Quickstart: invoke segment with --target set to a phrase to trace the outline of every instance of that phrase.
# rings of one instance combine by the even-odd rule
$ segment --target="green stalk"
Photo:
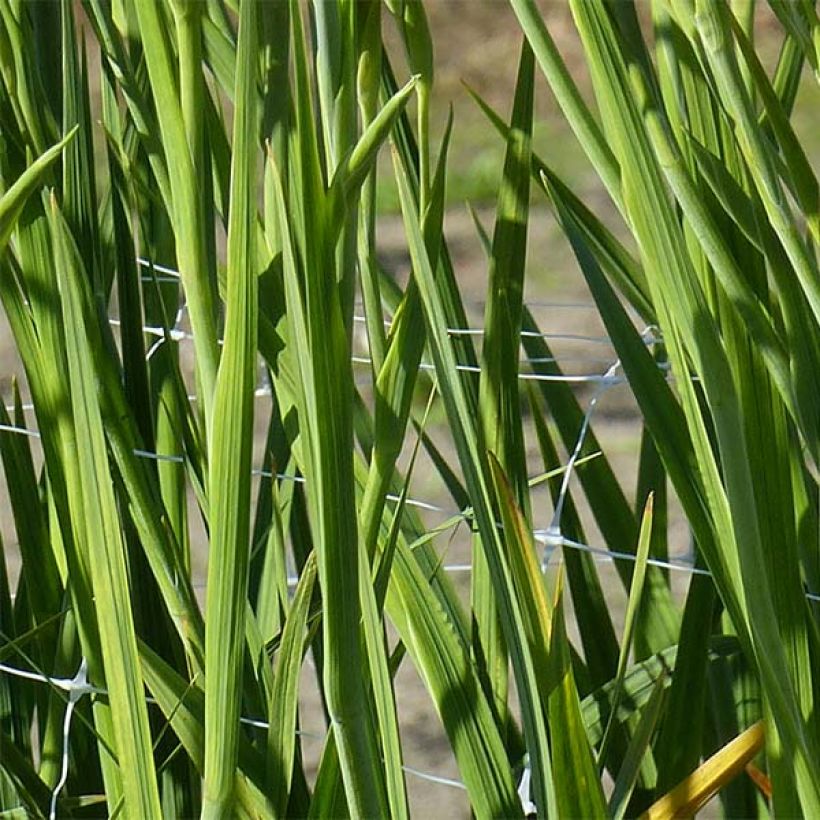
[[[377,171],[374,167],[361,189],[358,246],[360,281],[367,327],[367,333],[374,377],[378,375],[385,358],[386,340],[379,283],[379,270],[375,252],[376,226],[376,199]],[[369,126],[377,116],[381,70],[381,0],[370,0],[359,4],[359,61],[357,75],[357,86],[359,107],[363,128]]]
[[[158,5],[150,3],[135,3],[147,67],[153,93],[169,181],[171,200],[167,205],[174,226],[178,264],[188,304],[196,353],[196,368],[206,431],[210,430],[219,352],[217,344],[215,298],[208,274],[209,264],[205,246],[201,194],[202,170],[194,165],[170,55],[170,48]],[[187,26],[197,27],[198,13],[180,16],[187,62],[181,66],[186,103],[193,106],[197,95],[191,91],[197,80],[188,75],[201,71],[201,67],[190,63],[196,53],[195,32],[185,32]],[[188,111],[189,122],[195,129],[196,115]]]
[[[242,4],[239,27],[228,240],[225,343],[217,379],[211,435],[211,463],[208,491],[210,510],[211,539],[208,572],[208,605],[206,615],[206,639],[205,764],[202,817],[207,818],[228,817],[234,814],[234,784],[237,761],[242,702],[249,550],[254,388],[256,384],[257,304],[255,171],[257,120],[256,115],[257,3],[247,1]]]

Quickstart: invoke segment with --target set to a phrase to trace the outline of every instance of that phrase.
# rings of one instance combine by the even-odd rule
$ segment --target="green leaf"
[[[553,750],[553,767],[559,816],[577,814],[587,817],[604,817],[607,813],[605,796],[594,762],[591,749],[583,724],[578,696],[570,660],[569,641],[566,634],[562,596],[562,577],[559,573],[553,610],[553,621],[549,650],[550,654],[549,683],[551,689],[548,705],[548,713],[551,726],[561,726],[562,730],[552,734]]]
[[[357,534],[354,497],[352,431],[352,379],[349,351],[333,271],[311,265],[312,254],[319,255],[325,237],[321,234],[311,239],[310,247],[299,246],[304,269],[299,266],[293,242],[301,240],[298,231],[292,232],[279,176],[274,173],[274,198],[283,244],[283,262],[291,344],[298,347],[297,367],[300,380],[297,398],[311,521],[317,542],[320,585],[324,601],[323,640],[327,653],[323,673],[325,690],[348,800],[353,813],[381,815],[385,800],[383,772],[377,758],[375,731],[371,721],[370,700],[362,673],[361,632],[359,613],[359,541]],[[310,212],[314,204],[296,203]],[[313,155],[313,151],[302,145],[304,153]],[[327,414],[326,407],[335,407],[335,413]],[[315,219],[315,214],[306,213],[305,218]],[[305,125],[308,135],[313,127]]]
[[[808,248],[800,232],[778,178],[774,152],[768,150],[762,130],[756,119],[750,98],[742,82],[732,45],[731,29],[725,10],[705,4],[699,0],[696,4],[696,22],[705,53],[715,76],[720,99],[733,119],[738,142],[771,224],[781,241],[791,263],[798,281],[812,309],[816,321],[820,321],[820,278],[815,257]],[[801,197],[808,197],[809,209],[807,216],[816,223],[816,193],[809,193],[801,186]],[[792,162],[796,162],[796,154],[792,148]]]
[[[664,675],[657,680],[648,702],[645,707],[620,771],[608,804],[609,814],[614,820],[622,820],[627,811],[629,800],[637,780],[643,758],[648,751],[651,738],[660,716],[664,701],[665,688]]]
[[[3,730],[0,734],[0,759],[2,759],[2,771],[13,783],[24,810],[23,816],[27,817],[42,818],[48,817],[51,801],[51,792],[47,785],[41,780],[32,764],[21,751],[17,744]]]
[[[653,511],[653,502],[654,496],[650,493],[646,503],[640,531],[633,575],[627,605],[615,681],[614,701],[610,715],[610,721],[605,731],[599,754],[601,760],[605,760],[612,724],[622,693],[622,685],[627,666],[643,592],[652,533]]]
[[[52,196],[50,219],[65,331],[65,341],[75,434],[82,446],[78,449],[83,509],[73,509],[78,534],[90,565],[104,669],[104,683],[111,696],[111,712],[126,808],[139,816],[156,816],[160,811],[148,718],[140,671],[123,543],[116,504],[110,480],[106,445],[94,379],[93,353],[88,344],[75,253],[55,201]]]
[[[35,190],[41,185],[48,170],[61,154],[63,150],[75,137],[79,126],[75,126],[57,143],[47,150],[25,170],[15,182],[5,191],[0,199],[0,254],[5,249],[17,221],[28,199]]]
[[[528,40],[538,63],[547,80],[564,114],[614,202],[620,209],[622,198],[617,161],[602,131],[585,102],[565,63],[559,53],[534,0],[511,0],[511,5]]]
[[[534,98],[534,62],[531,50],[525,40],[522,45],[502,179],[499,189],[495,229],[489,263],[489,289],[484,318],[485,337],[482,347],[482,363],[479,384],[479,405],[486,447],[500,459],[501,467],[513,484],[515,501],[529,518],[529,500],[518,379],[521,320],[529,211],[529,193],[532,125]],[[490,690],[502,721],[507,719],[508,662],[489,570],[479,546],[474,551],[471,593],[475,632],[476,655],[482,659]]]
[[[532,763],[535,802],[541,811],[554,810],[554,796],[544,715],[539,702],[535,671],[531,651],[525,640],[520,605],[515,596],[510,571],[496,525],[490,491],[490,475],[484,449],[456,366],[457,362],[447,329],[444,307],[424,244],[408,181],[404,171],[394,162],[414,272],[424,306],[426,325],[441,392],[455,440],[467,487],[473,501],[477,522],[499,600],[499,608],[522,706],[525,736]]]
[[[208,573],[209,603],[206,614],[206,735],[203,816],[218,817],[230,812],[239,736],[248,576],[253,425],[257,340],[256,211],[255,187],[257,18],[255,2],[242,4],[238,48],[229,224],[228,229],[225,340],[216,382],[213,423],[210,433],[210,468],[208,492],[210,508],[211,537]]]
[[[139,646],[141,664],[145,681],[163,714],[179,740],[200,776],[204,771],[205,729],[204,725],[205,697],[196,679],[190,683],[178,674],[146,645],[141,642]],[[251,816],[270,816],[272,807],[261,790],[260,784],[264,783],[264,759],[244,738],[240,743],[234,789],[238,808]]]
[[[206,255],[204,218],[198,187],[204,183],[203,170],[194,165],[173,65],[168,32],[160,13],[161,8],[153,3],[136,3],[135,9],[156,112],[161,142],[169,183],[166,204],[174,228],[179,268],[187,299],[193,331],[197,371],[207,432],[211,427],[211,416],[219,356],[216,336],[215,295],[208,275],[209,263]]]
[[[295,755],[297,720],[299,674],[302,666],[305,648],[304,636],[316,575],[316,562],[313,555],[303,568],[285,625],[280,645],[274,684],[271,694],[268,716],[269,723],[266,762],[267,781],[271,784],[271,799],[276,817],[284,817],[290,791]]]

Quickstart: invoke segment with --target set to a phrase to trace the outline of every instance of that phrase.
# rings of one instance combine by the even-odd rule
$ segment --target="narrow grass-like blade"
[[[656,682],[651,695],[642,713],[641,718],[626,754],[612,793],[608,803],[609,815],[614,820],[622,820],[627,811],[630,797],[638,777],[642,760],[649,748],[651,737],[658,722],[664,701],[665,687],[665,678],[661,675]]]
[[[352,419],[352,384],[348,348],[337,296],[328,279],[333,272],[310,266],[310,258],[304,258],[304,272],[298,267],[292,236],[298,243],[300,234],[291,232],[281,182],[274,174],[274,195],[283,244],[284,268],[291,343],[300,349],[297,365],[302,384],[297,395],[310,513],[318,547],[319,575],[325,609],[323,621],[324,684],[348,800],[354,813],[380,814],[385,800],[382,768],[377,759],[375,734],[368,702],[368,692],[362,670],[359,606],[359,540],[357,536],[353,492]],[[317,247],[298,246],[304,254],[318,254]],[[333,414],[325,413],[327,406],[336,408]]]
[[[706,684],[709,659],[709,644],[702,638],[712,630],[716,595],[713,580],[699,573],[691,580],[683,616],[674,673],[657,741],[654,748],[658,775],[657,787],[662,790],[670,788],[695,768],[699,759],[708,693]]]
[[[614,701],[611,707],[610,722],[605,731],[600,750],[600,759],[605,761],[612,723],[622,694],[622,685],[632,647],[636,622],[641,604],[652,533],[653,517],[653,496],[651,493],[646,504],[642,521],[636,553],[635,568],[629,593],[615,681]]]
[[[644,274],[639,264],[610,230],[587,207],[583,202],[547,163],[533,151],[531,158],[532,162],[532,174],[536,183],[543,187],[542,174],[549,180],[551,188],[556,192],[573,215],[589,247],[593,249],[602,266],[611,276],[632,305],[647,322],[651,322],[655,312],[647,295],[647,287]],[[476,92],[467,85],[468,92],[488,119],[504,139],[508,138],[509,127],[491,106]]]
[[[387,645],[381,606],[368,571],[369,567],[364,552],[360,551],[359,571],[362,607],[362,616],[368,667],[372,684],[374,707],[379,729],[379,741],[384,768],[385,787],[390,816],[405,820],[410,816],[403,767],[403,759],[395,695],[388,662]]]
[[[534,59],[526,39],[522,45],[502,179],[499,189],[495,228],[489,266],[489,289],[484,318],[485,335],[482,347],[482,364],[479,382],[479,404],[486,447],[499,458],[502,470],[513,484],[516,503],[529,516],[529,498],[519,395],[518,372],[522,302],[528,226],[531,141],[534,99]],[[485,666],[488,683],[501,720],[506,720],[509,672],[507,653],[498,619],[498,611],[488,566],[477,542],[474,551],[471,592],[475,631],[476,653]]]
[[[23,816],[30,816],[36,818],[45,818],[49,816],[49,810],[51,802],[51,792],[47,785],[40,779],[32,764],[21,751],[17,743],[4,731],[0,731],[0,756],[3,774],[13,783],[17,795],[22,805]],[[10,814],[14,811],[14,807],[9,807]]]
[[[141,816],[154,816],[160,812],[151,741],[137,650],[124,549],[116,505],[110,481],[106,446],[94,379],[93,353],[88,345],[74,253],[56,202],[52,198],[50,222],[55,250],[55,263],[61,295],[74,422],[77,439],[83,445],[78,449],[84,511],[75,510],[83,534],[91,571],[105,672],[105,684],[111,695],[113,724],[127,810]]]
[[[251,467],[257,343],[256,204],[255,194],[257,15],[257,4],[245,1],[241,10],[236,78],[237,102],[234,114],[230,220],[228,230],[228,262],[225,339],[214,396],[215,413],[210,434],[210,459],[209,492],[211,535],[208,574],[208,606],[206,614],[206,735],[203,816],[218,817],[230,812],[238,745],[244,655],[250,530]]]
[[[577,473],[598,525],[607,544],[611,549],[622,550],[625,544],[637,544],[638,528],[634,514],[607,458],[599,458],[592,461]],[[642,622],[646,627],[641,636],[641,645],[645,644],[648,651],[657,651],[676,641],[679,615],[657,567],[650,571],[651,586],[645,602],[653,614]],[[552,413],[565,447],[570,453],[576,448],[579,433],[584,423],[584,413],[570,387],[559,379],[555,381],[541,380],[538,387]],[[558,377],[563,375],[530,312],[525,308],[524,327],[528,332],[522,342],[533,364],[533,372]],[[593,430],[588,428],[581,454],[601,452],[601,448]],[[618,561],[615,568],[626,588],[629,583],[631,567]],[[564,210],[562,201],[556,197],[554,201],[565,230],[571,218]],[[583,240],[574,232],[575,224],[572,220],[572,241],[580,244]],[[585,257],[580,257],[582,271],[587,275]],[[643,343],[639,341],[643,354],[652,360]],[[548,184],[547,178],[543,176],[544,184]],[[635,336],[634,325],[629,322]],[[663,384],[662,377],[657,382]]]
[[[0,431],[0,451],[23,565],[30,573],[36,573],[36,583],[29,584],[25,594],[30,610],[33,628],[43,624],[62,608],[62,583],[53,553],[43,548],[48,542],[48,524],[44,513],[30,446],[26,437],[13,429]],[[39,636],[35,658],[48,668],[54,653],[57,634],[55,624]],[[0,403],[0,423],[9,428],[24,429],[22,411],[16,412],[14,422],[9,416],[4,403]],[[15,404],[19,407],[19,392],[15,390]]]
[[[520,807],[506,753],[500,734],[464,642],[459,639],[455,628],[416,559],[400,539],[396,546],[391,582],[386,603],[389,616],[396,626],[429,692],[452,745],[462,778],[477,812],[486,811],[490,816],[520,817]]]
[[[791,263],[798,281],[811,307],[816,321],[820,321],[820,289],[817,262],[801,235],[780,182],[773,153],[767,149],[764,135],[755,115],[749,94],[743,85],[732,45],[731,29],[725,15],[732,13],[725,9],[698,1],[696,5],[696,21],[705,52],[714,73],[721,100],[736,124],[740,146],[772,226],[780,239]],[[816,214],[816,203],[812,202],[807,216],[812,217],[812,207]]]
[[[369,554],[373,552],[376,528],[380,518],[392,470],[399,455],[412,406],[412,400],[426,337],[418,288],[411,280],[394,315],[383,363],[377,375],[374,415],[374,442],[368,479],[361,504],[360,516],[365,546]],[[429,205],[424,222],[425,244],[430,258],[438,258],[441,238],[445,191],[445,173],[452,123],[451,114],[442,142],[439,163],[429,198]]]
[[[474,420],[457,368],[453,347],[449,338],[443,304],[424,244],[407,177],[398,162],[394,162],[414,272],[424,306],[428,336],[436,367],[441,394],[445,404],[468,488],[472,498],[483,545],[490,565],[507,643],[522,705],[524,729],[532,764],[535,801],[541,810],[554,811],[554,789],[549,761],[549,748],[543,712],[539,700],[532,654],[524,636],[520,605],[515,595],[508,563],[504,555],[496,522],[490,486],[491,480],[480,431],[475,429]]]
[[[154,699],[200,775],[204,772],[205,728],[204,723],[205,697],[196,680],[192,684],[185,680],[147,646],[141,642],[139,648],[142,669],[145,681]],[[261,789],[265,781],[264,770],[264,758],[243,738],[239,749],[237,769],[235,773],[234,791],[236,796],[236,810],[251,816],[265,817],[271,815],[271,805]]]
[[[76,136],[79,127],[75,126],[65,137],[46,151],[26,169],[14,183],[5,191],[0,199],[0,252],[4,249],[10,237],[16,223],[28,199],[42,182],[49,168],[61,154],[63,150]]]
[[[100,293],[107,292],[111,279],[110,274],[103,276],[99,228],[96,207],[97,186],[95,170],[88,71],[85,43],[79,44],[75,35],[75,24],[71,4],[63,1],[61,10],[62,26],[61,49],[63,61],[63,89],[62,100],[63,134],[76,125],[79,129],[77,138],[67,147],[63,164],[62,184],[63,188],[62,211],[76,241],[94,290]]]
[[[670,683],[671,674],[677,667],[678,646],[673,646],[630,667],[624,678],[624,687],[629,703],[622,703],[617,716],[619,721],[624,722],[631,717],[633,708],[642,709],[647,702],[658,679],[665,676],[666,686]],[[601,705],[609,702],[611,692],[614,687],[614,681],[609,681],[605,686],[585,697],[582,702],[582,715],[591,744],[596,745],[600,742],[608,717],[608,710]],[[724,636],[709,640],[708,657],[710,663],[718,663],[739,656],[740,647],[736,638],[732,636]]]
[[[630,73],[616,47],[610,19],[597,7],[572,1],[572,9],[588,55],[599,100],[612,127],[624,181],[625,198],[644,257],[654,260],[658,281],[650,280],[665,337],[700,466],[708,487],[715,532],[721,542],[720,565],[711,566],[736,626],[752,645],[777,724],[794,749],[795,777],[806,810],[820,810],[820,786],[809,762],[814,744],[809,740],[801,717],[778,628],[764,557],[764,547],[738,393],[724,345],[694,277],[691,261],[687,258],[682,233],[660,183],[658,162],[649,149],[645,126],[658,113],[637,72]],[[730,60],[716,8],[699,20],[708,30],[708,52],[718,61]],[[703,413],[689,379],[686,355],[692,356],[710,411],[718,448],[708,440]],[[780,234],[797,268],[803,261],[790,227]],[[722,79],[743,99],[734,75]],[[722,63],[720,69],[731,75],[731,67]],[[776,218],[789,222],[783,211]]]
[[[343,159],[335,172],[331,187],[337,188],[342,202],[349,206],[352,200],[357,197],[366,177],[372,168],[379,150],[385,141],[398,117],[408,102],[417,84],[417,78],[411,78],[381,109],[353,147]]]
[[[788,171],[788,183],[795,194],[798,203],[816,242],[820,240],[820,187],[815,173],[779,99],[767,76],[758,56],[748,38],[732,15],[729,22],[739,49],[753,82],[753,87],[763,102],[766,116],[781,149],[781,155]]]
[[[215,294],[208,276],[209,265],[205,253],[205,228],[201,218],[202,202],[198,194],[198,184],[202,182],[193,163],[174,69],[168,32],[159,13],[163,10],[155,3],[137,3],[135,7],[147,69],[150,79],[169,184],[167,207],[176,235],[176,248],[181,276],[187,297],[193,330],[197,371],[202,394],[201,398],[207,432],[210,423],[219,355],[216,334]]]
[[[419,188],[419,168],[424,165],[424,148],[419,150],[409,125],[408,118],[402,114],[397,121],[393,139],[414,200],[418,202],[421,221],[425,225],[430,206],[434,206],[434,199],[425,202],[426,194]],[[437,263],[431,258],[431,263],[441,286],[441,295],[448,328],[467,328],[468,324],[453,265],[446,243],[441,243]],[[478,364],[472,336],[460,333],[452,339],[458,363],[476,368]],[[382,67],[383,85],[389,95],[395,94],[398,89],[389,60],[383,55]],[[478,402],[475,380],[466,373],[462,383],[468,399],[473,405]],[[391,292],[396,286],[391,277],[382,277],[383,294],[387,303],[391,304]],[[441,155],[436,177],[444,180],[444,162],[445,156]]]
[[[602,130],[594,118],[556,47],[534,0],[510,0],[511,5],[528,40],[540,67],[547,79],[567,119],[616,205],[621,206],[621,185],[618,173],[618,164]]]
[[[281,639],[273,688],[271,694],[268,717],[269,723],[266,760],[267,779],[271,786],[271,799],[276,817],[285,816],[295,756],[299,676],[304,654],[304,634],[316,576],[316,560],[312,557],[303,568],[293,601],[290,608]]]
[[[575,615],[585,653],[591,686],[596,688],[611,680],[615,673],[619,651],[619,647],[608,604],[592,556],[572,550],[566,550],[564,561],[573,601]],[[545,469],[561,463],[534,387],[528,384],[531,410],[537,439]],[[564,497],[562,519],[562,531],[568,537],[582,543],[586,541],[572,493],[568,491]],[[564,469],[550,477],[550,489],[553,505],[558,503]],[[559,406],[555,405],[554,414],[559,418]]]
[[[553,772],[559,816],[578,815],[588,817],[606,817],[606,801],[582,720],[579,700],[572,669],[569,640],[566,633],[562,594],[563,586],[563,574],[559,571],[552,614],[552,625],[549,648],[550,659],[547,674],[549,689],[548,712],[551,728],[561,726],[561,730],[551,734],[553,753]]]

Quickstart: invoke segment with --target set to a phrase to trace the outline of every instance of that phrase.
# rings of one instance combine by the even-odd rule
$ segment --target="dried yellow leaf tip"
[[[663,820],[667,818],[688,817],[693,815],[740,773],[762,748],[765,740],[764,722],[759,720],[711,757],[667,794],[650,807],[643,816],[643,820]]]

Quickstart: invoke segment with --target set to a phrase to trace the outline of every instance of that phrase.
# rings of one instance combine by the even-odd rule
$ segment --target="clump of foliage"
[[[25,372],[1,421],[0,447],[22,564],[14,590],[0,560],[0,807],[35,816],[409,816],[394,680],[401,664],[413,664],[447,733],[473,810],[478,816],[610,816],[691,813],[719,791],[726,815],[820,816],[819,612],[805,590],[820,591],[818,504],[820,301],[818,184],[790,120],[800,83],[818,78],[818,20],[813,3],[769,1],[782,42],[771,77],[755,51],[754,1],[652,0],[644,22],[631,2],[569,0],[596,101],[584,101],[533,0],[509,0],[524,33],[510,120],[477,101],[506,145],[494,232],[485,237],[489,272],[484,343],[450,330],[468,325],[442,227],[450,126],[435,147],[429,124],[435,61],[422,3],[414,1],[83,0],[83,38],[70,0],[0,0],[0,296]],[[629,600],[623,633],[614,628],[593,556],[567,548],[557,588],[548,591],[533,536],[521,409],[530,411],[558,514],[544,537],[553,547],[586,542],[572,495],[562,483],[557,452],[575,450],[585,414],[522,300],[531,195],[545,196],[576,254],[644,421],[636,508],[602,455],[578,469],[581,488],[607,549],[635,557],[616,566]],[[409,473],[399,456],[425,422],[414,397],[423,357],[430,357],[458,459],[451,463],[420,435],[475,535],[470,604],[464,606],[442,569],[433,534],[406,502]],[[531,140],[535,72],[541,71],[634,243],[623,245],[561,179],[559,156],[536,154]],[[389,142],[413,270],[406,288],[384,275],[376,255],[376,157]],[[299,741],[299,677],[310,651],[328,724],[318,774],[308,779]],[[681,608],[671,593],[665,528],[668,480],[691,527],[698,563]],[[364,401],[352,373],[355,295],[363,300],[374,400]],[[193,585],[192,534],[201,522],[208,541],[207,607]],[[388,17],[400,34],[411,76],[398,82],[381,38]],[[260,414],[268,428],[261,482],[252,483],[253,447]],[[518,382],[521,344],[541,379],[522,394]],[[567,638],[562,592],[568,586],[581,646]],[[254,403],[260,361],[272,388],[270,404]],[[31,400],[40,443],[27,436],[23,394]],[[184,335],[174,318],[184,300],[191,330]],[[599,452],[591,430],[576,456]],[[627,307],[653,332],[649,346]]]

